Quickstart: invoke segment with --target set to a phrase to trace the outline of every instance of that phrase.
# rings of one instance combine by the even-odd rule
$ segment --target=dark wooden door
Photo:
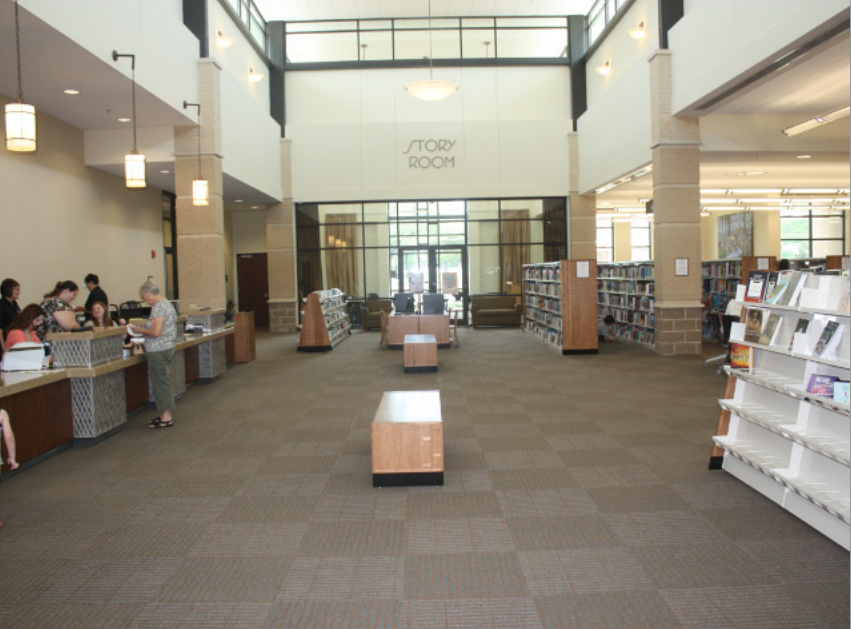
[[[254,312],[255,327],[269,327],[268,284],[267,253],[258,253],[256,254],[239,254],[237,260],[238,290],[238,302],[239,310],[245,312]]]

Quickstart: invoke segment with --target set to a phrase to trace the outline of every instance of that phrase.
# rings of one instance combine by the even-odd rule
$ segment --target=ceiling
[[[421,17],[428,15],[428,0],[254,0],[265,19],[271,21],[290,21],[383,18]],[[468,16],[553,16],[587,14],[595,0],[431,0],[431,11],[433,16],[463,17]]]

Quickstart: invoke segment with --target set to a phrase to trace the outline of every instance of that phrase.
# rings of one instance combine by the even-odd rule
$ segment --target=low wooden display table
[[[373,487],[415,485],[444,485],[443,431],[439,391],[406,391],[402,392],[385,392],[371,426]]]
[[[404,338],[404,370],[406,373],[417,372],[436,372],[438,369],[438,360],[437,343],[434,335],[406,335]]]

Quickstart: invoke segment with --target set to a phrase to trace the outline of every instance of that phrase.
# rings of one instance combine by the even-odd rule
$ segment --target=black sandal
[[[161,417],[157,417],[148,424],[148,427],[152,429],[168,428],[173,426],[173,420],[166,421],[162,421]]]

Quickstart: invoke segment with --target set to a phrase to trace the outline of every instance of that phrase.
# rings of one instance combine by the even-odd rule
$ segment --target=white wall
[[[101,59],[111,61],[112,50],[137,54],[136,80],[141,87],[181,112],[183,101],[197,102],[197,75],[196,64],[199,54],[199,41],[183,24],[182,3],[174,0],[89,0],[72,2],[68,0],[20,0],[21,6]],[[130,76],[130,63],[114,64],[116,70]]]
[[[83,160],[83,135],[81,131],[42,113],[38,117],[40,143],[36,154],[23,154],[0,151],[0,189],[2,193],[3,246],[0,250],[0,275],[16,279],[22,286],[20,304],[40,302],[43,294],[51,290],[57,281],[71,279],[82,288],[76,304],[82,305],[87,296],[82,279],[90,272],[97,273],[113,304],[137,298],[137,289],[149,275],[162,284],[164,278],[162,228],[161,192],[155,189],[127,190],[123,179],[85,166]],[[2,105],[9,101],[0,99]]]
[[[314,201],[447,198],[567,195],[568,146],[566,137],[571,127],[569,70],[565,68],[489,68],[439,69],[434,76],[458,82],[460,91],[443,102],[422,102],[407,94],[403,86],[428,75],[423,69],[297,72],[287,73],[287,137],[293,140],[293,192],[296,202]],[[431,157],[453,158],[455,167],[439,169],[411,168],[409,157]],[[441,146],[411,144],[418,140],[445,140],[452,143],[448,150],[425,150]]]
[[[773,59],[776,54],[824,23],[842,14],[847,19],[849,5],[847,0],[690,0],[686,15],[669,31],[669,46],[672,52],[673,102],[673,113],[681,112],[713,92],[717,92],[757,65]]]
[[[94,166],[124,163],[125,155],[131,151],[133,144],[133,129],[122,129],[120,130],[90,130],[84,132],[84,160],[87,165]],[[174,162],[174,127],[151,127],[138,129],[137,136],[139,150],[145,157],[147,163]]]

